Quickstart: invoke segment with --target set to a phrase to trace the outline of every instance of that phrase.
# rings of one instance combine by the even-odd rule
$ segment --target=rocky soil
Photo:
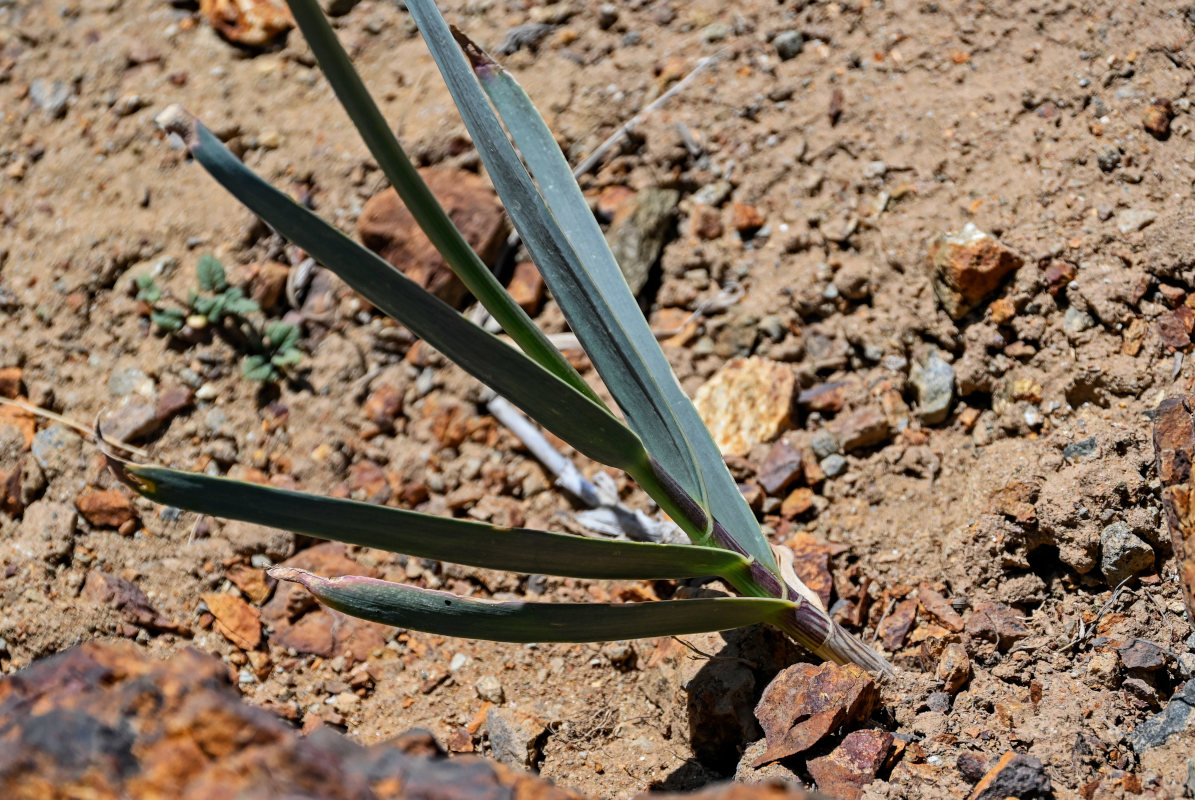
[[[194,647],[226,662],[244,699],[307,732],[330,726],[369,746],[424,727],[452,754],[481,753],[595,798],[697,788],[729,776],[815,785],[838,797],[1184,797],[1195,740],[1195,645],[1155,465],[1151,418],[1162,400],[1192,391],[1195,281],[1191,92],[1195,10],[1165,2],[670,2],[453,2],[445,14],[519,76],[575,162],[710,56],[713,62],[583,179],[685,388],[698,402],[770,535],[795,549],[799,569],[844,624],[888,653],[901,675],[878,686],[845,671],[819,672],[797,648],[765,631],[600,645],[517,646],[453,640],[352,621],[266,579],[264,567],[280,562],[328,574],[367,574],[482,597],[639,601],[674,595],[676,584],[618,584],[499,574],[310,541],[281,531],[199,517],[132,498],[69,424],[0,405],[0,671],[8,675],[81,642],[125,637],[156,657]],[[255,170],[465,308],[468,304],[382,193],[385,183],[281,11],[237,19],[235,3],[66,0],[0,5],[0,393],[129,440],[170,466],[504,524],[578,531],[574,507],[517,440],[488,414],[479,387],[242,211],[152,124],[158,110],[178,102],[201,118]],[[505,227],[429,57],[400,5],[333,1],[338,31],[406,145],[444,188],[479,249],[496,260]],[[257,306],[246,323],[298,325],[303,359],[285,378],[261,384],[242,377],[246,336],[193,318],[169,334],[158,315],[187,305],[206,253]],[[828,715],[776,721],[774,688],[820,686],[843,701]],[[529,267],[506,265],[513,291],[550,333],[564,333],[563,319]],[[651,510],[635,489],[614,475],[626,503]],[[777,756],[778,737],[806,747]]]

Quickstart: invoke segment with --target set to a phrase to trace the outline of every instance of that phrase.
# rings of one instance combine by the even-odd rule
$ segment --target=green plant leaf
[[[348,614],[384,624],[449,636],[509,642],[592,642],[689,634],[730,629],[758,623],[776,623],[798,606],[785,600],[753,598],[708,598],[624,604],[562,604],[512,601],[494,602],[460,597],[452,594],[356,576],[327,579],[296,568],[278,567],[270,570],[271,577],[301,583],[324,604]]]
[[[278,371],[269,359],[261,355],[248,355],[242,359],[242,376],[249,380],[261,382],[269,382],[275,380],[279,377]]]
[[[107,453],[109,464],[121,481],[154,502],[206,514],[287,529],[301,534],[415,556],[498,570],[599,579],[643,579],[684,578],[716,575],[734,581],[745,575],[750,563],[743,556],[717,548],[601,540],[520,528],[503,528],[473,521],[444,518],[411,511],[281,489],[275,487],[127,462]]]
[[[150,319],[153,324],[162,329],[171,332],[175,332],[181,329],[185,323],[185,314],[180,310],[171,308],[151,311]]]
[[[135,284],[138,289],[136,298],[150,304],[156,303],[162,298],[162,293],[160,289],[156,284],[152,276],[148,274],[140,274],[135,279]]]
[[[270,358],[270,362],[277,367],[283,369],[295,366],[302,361],[302,352],[295,348],[289,348],[277,353]]]
[[[535,179],[551,213],[575,250],[588,282],[582,287],[587,302],[601,310],[598,314],[589,313],[584,302],[571,315],[566,304],[570,294],[555,294],[574,330],[635,431],[642,437],[649,451],[692,497],[708,497],[709,507],[744,550],[765,564],[774,564],[770,548],[708,429],[672,374],[671,367],[646,322],[556,140],[528,96],[511,74],[474,47],[469,51],[482,87],[488,94]]]
[[[417,172],[373,100],[315,0],[287,0],[293,15],[327,79],[380,167],[416,221],[450,267],[505,331],[528,356],[596,402],[601,402],[589,386],[508,294],[464,239]]]
[[[751,512],[726,469],[711,439],[700,460],[686,436],[694,421],[708,440],[709,436],[677,382],[617,268],[601,269],[614,262],[603,242],[600,251],[587,235],[582,242],[588,255],[598,259],[592,266],[579,256],[564,230],[563,221],[554,216],[515,152],[463,52],[432,0],[408,0],[407,6],[424,37],[504,205],[563,312],[631,425],[651,450],[651,454],[689,496],[697,499],[708,513],[711,505],[706,493],[716,492],[719,519],[744,550],[774,571],[776,562]],[[576,186],[566,164],[564,174],[544,165],[541,180],[552,185],[564,212],[574,215],[562,185]],[[676,519],[695,541],[705,541],[711,530],[696,530],[688,519]],[[711,447],[719,463],[716,470],[703,471]],[[558,147],[549,135],[547,147],[563,162]],[[678,410],[686,415],[685,426],[677,421]],[[545,146],[537,140],[528,147]],[[598,255],[604,249],[606,262]]]
[[[265,337],[269,340],[270,346],[279,351],[295,348],[298,344],[301,337],[301,330],[297,325],[279,321],[273,321],[266,324],[264,331]]]
[[[200,287],[207,291],[214,292],[223,291],[228,285],[225,270],[221,262],[214,256],[210,254],[204,254],[197,262],[197,276]]]
[[[378,257],[257,176],[228,151],[209,130],[175,106],[158,117],[167,129],[184,136],[195,159],[238,200],[269,223],[280,234],[309,253],[385,313],[397,319],[476,378],[497,391],[561,439],[594,460],[631,472],[643,472],[650,460],[640,439],[604,406],[519,351],[479,328]]]

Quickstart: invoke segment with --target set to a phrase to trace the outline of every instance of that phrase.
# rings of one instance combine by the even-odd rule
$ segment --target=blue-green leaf
[[[108,453],[109,465],[124,483],[155,502],[205,514],[282,528],[307,535],[416,556],[499,570],[600,579],[688,578],[715,575],[736,583],[745,577],[750,563],[740,555],[717,548],[601,540],[521,528],[504,528],[472,521],[438,517],[416,512],[128,462]]]
[[[196,160],[236,198],[280,233],[329,268],[378,308],[398,320],[469,373],[497,391],[554,434],[592,459],[624,470],[642,472],[648,459],[640,439],[604,406],[514,348],[475,325],[381,259],[254,174],[207,129],[180,108],[172,107],[158,117],[168,129],[185,137]]]
[[[561,604],[514,601],[497,602],[466,598],[447,593],[355,576],[327,579],[296,568],[278,567],[270,570],[271,577],[303,584],[320,602],[345,613],[380,623],[443,635],[508,642],[591,642],[690,634],[731,629],[759,623],[778,623],[798,606],[785,600],[753,598],[709,598],[625,604]]]

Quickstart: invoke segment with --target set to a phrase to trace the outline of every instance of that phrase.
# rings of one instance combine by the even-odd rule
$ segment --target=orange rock
[[[0,368],[0,397],[4,397],[10,399],[14,399],[23,394],[22,371],[20,367],[13,366],[11,367]]]
[[[954,319],[960,319],[976,307],[999,286],[1008,275],[1024,263],[1023,257],[969,222],[962,230],[945,233],[930,243],[928,250],[934,291],[943,309]]]
[[[118,528],[137,517],[128,497],[120,490],[87,491],[77,499],[75,505],[80,514],[90,523],[96,526]]]
[[[801,515],[812,509],[815,493],[809,487],[799,487],[789,494],[782,502],[780,512],[784,518],[790,519]]]
[[[766,688],[755,710],[756,716],[765,733],[768,748],[754,763],[755,767],[805,751],[846,723],[868,719],[878,700],[879,692],[872,677],[855,665],[840,666],[830,663],[819,665],[798,663],[781,671]]]
[[[829,755],[811,760],[807,764],[810,774],[816,782],[818,791],[828,796],[845,800],[858,800],[862,796],[864,787],[875,779],[877,773],[884,763],[893,743],[893,734],[884,731],[874,730],[862,730],[849,733]]]
[[[519,262],[515,267],[507,288],[513,300],[529,315],[535,315],[539,310],[545,294],[545,284],[541,274],[532,262]]]
[[[755,206],[734,202],[731,207],[732,225],[738,233],[752,233],[762,227],[765,222],[765,218]]]
[[[721,212],[715,208],[706,204],[699,203],[694,206],[688,222],[688,228],[690,235],[698,239],[711,240],[719,238],[723,233],[723,226],[721,218]]]
[[[10,425],[18,430],[24,441],[23,449],[27,451],[31,448],[34,435],[36,431],[36,419],[32,413],[18,407],[7,405],[0,405],[0,428]]]
[[[218,33],[230,42],[250,47],[261,47],[269,44],[293,27],[295,22],[283,0],[200,0],[200,12]]]
[[[273,580],[266,577],[265,570],[241,564],[230,567],[226,572],[226,577],[243,593],[254,603],[260,604],[266,602],[273,584]]]
[[[451,305],[460,307],[468,295],[465,287],[445,263],[393,189],[386,189],[368,200],[357,223],[357,231],[363,243],[417,283]],[[485,263],[492,264],[498,256],[507,236],[508,226],[506,215],[493,190],[478,176],[470,172],[440,168],[420,169],[420,174],[465,238]]]
[[[260,611],[235,595],[223,593],[205,593],[202,598],[215,618],[217,630],[231,642],[241,648],[247,650],[254,650],[261,643],[261,634]]]

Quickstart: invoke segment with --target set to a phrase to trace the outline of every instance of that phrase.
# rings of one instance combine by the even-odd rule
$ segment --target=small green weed
[[[229,283],[224,265],[212,254],[204,254],[198,261],[196,268],[198,287],[190,290],[185,305],[172,299],[147,272],[134,278],[135,297],[146,305],[150,322],[156,328],[187,344],[199,341],[215,333],[243,353],[241,365],[243,378],[261,382],[275,382],[287,376],[303,360],[299,345],[301,330],[297,325],[277,320],[258,321],[260,306],[239,287]]]

